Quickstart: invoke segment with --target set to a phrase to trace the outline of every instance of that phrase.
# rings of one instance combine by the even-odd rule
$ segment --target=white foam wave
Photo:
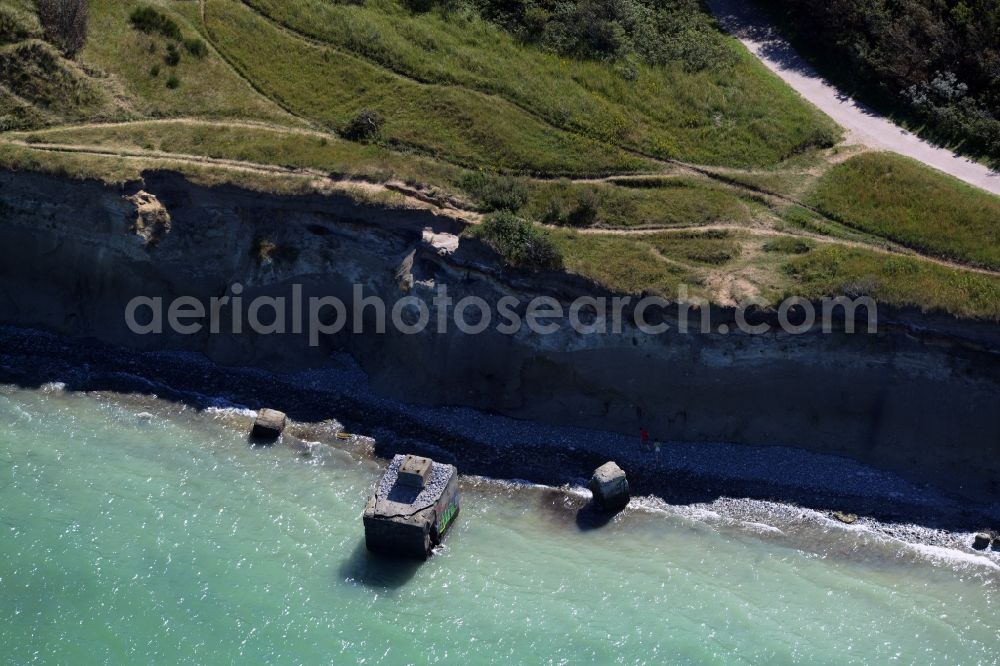
[[[629,504],[629,509],[650,513],[656,513],[680,517],[695,522],[715,522],[722,518],[721,514],[708,508],[704,505],[672,505],[658,497],[652,496],[643,496],[639,497],[633,497]]]
[[[774,526],[763,523],[757,522],[744,521],[739,524],[751,531],[766,534],[773,534],[784,535],[784,532],[780,529]]]
[[[204,412],[215,415],[257,417],[257,411],[241,406],[232,405],[226,406],[208,406],[204,411]]]
[[[994,571],[1000,571],[1000,565],[987,556],[964,552],[950,547],[921,544],[907,543],[906,545],[932,563],[939,565],[952,567],[956,566],[984,568]]]
[[[463,478],[477,485],[492,486],[514,491],[533,490],[554,491],[588,500],[592,498],[592,494],[589,489],[581,486],[573,485],[554,486],[537,483],[522,479],[498,479],[474,475],[463,475]]]

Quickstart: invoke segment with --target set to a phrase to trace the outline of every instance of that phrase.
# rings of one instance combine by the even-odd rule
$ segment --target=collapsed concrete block
[[[614,462],[608,462],[595,471],[588,485],[597,504],[606,511],[617,511],[623,509],[628,503],[630,499],[629,485],[624,471]]]
[[[251,438],[260,441],[274,441],[281,435],[287,423],[287,416],[282,412],[276,410],[264,408],[259,411],[250,434]]]
[[[396,455],[377,483],[364,511],[363,519],[367,547],[370,551],[395,556],[426,559],[441,541],[459,511],[458,470],[453,466],[414,456]],[[425,479],[419,487],[413,485],[419,477]],[[426,471],[426,477],[421,477],[421,471]],[[408,470],[403,473],[404,464]]]
[[[990,533],[982,532],[975,535],[973,541],[973,548],[977,550],[985,550],[989,548],[993,539]]]

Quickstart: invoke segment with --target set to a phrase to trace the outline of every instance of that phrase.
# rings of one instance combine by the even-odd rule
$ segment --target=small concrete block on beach
[[[272,409],[266,408],[259,411],[251,431],[250,435],[252,439],[262,441],[273,441],[279,438],[287,424],[287,417],[285,413]]]
[[[628,503],[630,499],[629,486],[625,472],[613,461],[609,461],[595,471],[588,486],[593,494],[595,502],[606,511],[617,511],[623,509]]]

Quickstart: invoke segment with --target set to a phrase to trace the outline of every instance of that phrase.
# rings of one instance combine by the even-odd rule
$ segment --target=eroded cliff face
[[[172,173],[147,173],[143,182],[121,188],[37,174],[2,172],[0,176],[0,321],[146,349],[198,350],[222,365],[255,365],[275,370],[322,366],[333,349],[347,350],[362,364],[379,392],[413,402],[469,406],[534,420],[630,433],[645,425],[659,439],[786,445],[848,456],[985,501],[1000,490],[1000,335],[997,326],[881,309],[878,335],[808,333],[644,335],[628,325],[619,335],[580,335],[565,324],[556,334],[461,334],[452,323],[448,333],[373,333],[372,312],[367,313],[368,333],[326,335],[315,348],[306,336],[202,331],[196,334],[134,335],[125,324],[125,305],[135,296],[208,299],[230,294],[233,283],[244,285],[244,303],[260,295],[290,296],[292,284],[302,284],[302,297],[335,296],[350,304],[355,283],[391,303],[407,293],[426,301],[434,321],[436,287],[445,284],[454,300],[476,294],[491,303],[512,294],[524,303],[539,294],[567,301],[582,295],[606,295],[589,282],[566,274],[527,275],[505,270],[487,247],[465,239],[450,253],[462,224],[428,210],[394,209],[358,203],[343,195],[270,196],[228,186],[203,187]],[[711,312],[714,324],[731,322],[733,312],[722,309]]]

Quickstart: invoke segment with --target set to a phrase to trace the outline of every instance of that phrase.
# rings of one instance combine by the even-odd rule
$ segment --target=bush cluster
[[[88,24],[88,6],[86,0],[36,0],[36,9],[38,17],[47,39],[58,47],[69,57],[75,56],[83,47],[86,41]]]
[[[864,95],[870,103],[892,112],[901,112],[926,128],[925,133],[947,144],[961,144],[966,151],[988,158],[1000,165],[1000,4],[994,0],[761,0],[779,19],[796,45],[843,85]]]
[[[32,25],[32,17],[26,12],[15,7],[0,5],[0,44],[17,42],[32,37],[38,36],[36,26]]]
[[[627,78],[638,76],[632,61],[641,61],[652,64],[678,63],[691,72],[731,62],[735,56],[698,0],[466,0],[485,18],[501,25],[517,35],[525,42],[534,43],[564,55],[581,58],[620,61],[622,74]]]
[[[766,252],[772,253],[791,254],[804,254],[812,250],[815,245],[812,241],[804,239],[787,236],[782,236],[764,244],[762,249]]]
[[[176,67],[180,64],[182,57],[181,47],[194,57],[200,59],[208,56],[208,47],[202,39],[195,37],[185,39],[179,25],[168,16],[150,6],[142,6],[134,9],[130,15],[130,22],[134,28],[150,35],[157,34],[171,40],[167,45],[162,61],[169,67]],[[177,89],[180,85],[180,80],[174,71],[167,77],[165,85],[170,89]],[[154,64],[149,71],[151,77],[157,77],[160,72],[159,64]],[[151,43],[149,49],[151,54],[156,52],[156,43]]]
[[[185,49],[189,53],[199,59],[207,56],[208,52],[208,48],[204,41],[198,38],[188,38],[183,41]]]
[[[576,203],[565,216],[565,223],[577,227],[584,227],[593,225],[597,220],[599,209],[599,202],[597,194],[592,189],[583,189],[579,194]]]
[[[157,33],[169,39],[180,41],[182,37],[180,28],[176,22],[153,7],[145,6],[135,8],[130,15],[130,23],[137,29],[148,34]]]
[[[349,121],[342,131],[343,136],[349,140],[358,141],[372,141],[376,139],[380,133],[385,120],[377,111],[369,109],[365,109],[361,111]]]
[[[638,77],[637,62],[659,65],[678,63],[689,71],[697,71],[733,62],[736,56],[716,27],[713,19],[702,8],[699,0],[402,0],[412,12],[425,12],[437,6],[446,14],[474,13],[504,28],[522,40],[569,57],[614,61],[623,77],[632,81]]]
[[[169,43],[167,46],[166,53],[164,57],[164,61],[168,66],[175,67],[180,63],[181,55],[175,43]]]
[[[600,198],[596,192],[589,188],[581,188],[577,193],[575,202],[562,200],[554,197],[549,200],[543,213],[541,221],[546,224],[580,227],[587,227],[592,226],[597,222],[600,211]]]
[[[478,171],[465,174],[460,184],[462,188],[477,201],[484,210],[489,211],[506,210],[516,212],[526,205],[529,197],[529,190],[523,179]]]
[[[559,250],[544,231],[530,222],[509,211],[500,211],[487,217],[475,231],[476,235],[491,245],[510,265],[535,270],[557,270],[562,268],[563,260]]]

